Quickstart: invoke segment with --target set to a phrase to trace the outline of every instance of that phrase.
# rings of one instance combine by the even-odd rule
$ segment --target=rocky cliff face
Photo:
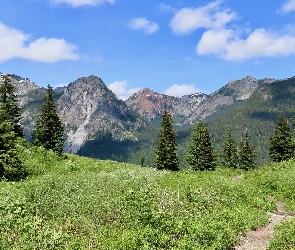
[[[126,100],[126,104],[132,109],[137,112],[142,116],[149,120],[161,117],[165,107],[170,112],[172,116],[176,116],[180,118],[180,120],[190,115],[198,105],[208,98],[210,97],[205,94],[201,93],[186,95],[181,98],[166,95],[155,92],[148,88],[146,88],[134,94]]]
[[[111,132],[114,139],[120,140],[129,139],[135,140],[137,130],[145,126],[145,122],[137,115],[129,110],[125,103],[117,98],[115,94],[103,83],[101,79],[95,76],[90,76],[81,78],[70,84],[66,87],[63,93],[57,102],[58,108],[58,112],[65,125],[67,135],[67,139],[65,143],[65,151],[73,153],[77,152],[85,141],[93,139],[99,133]]]
[[[11,82],[15,87],[16,91],[15,90],[15,94],[18,98],[20,107],[22,108],[23,107],[29,103],[35,100],[35,99],[30,93],[35,91],[41,89],[41,88],[27,78],[23,78],[14,74],[12,74],[10,78]]]

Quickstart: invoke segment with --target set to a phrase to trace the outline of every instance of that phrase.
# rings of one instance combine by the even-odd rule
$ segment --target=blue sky
[[[230,81],[250,75],[260,79],[270,77],[278,79],[295,76],[295,0],[262,0],[256,1],[218,0],[214,1],[196,0],[179,1],[174,0],[23,0],[0,1],[0,72],[12,73],[29,78],[40,86],[55,86],[67,84],[82,76],[95,75],[99,77],[121,98],[125,98],[144,87],[148,87],[158,92],[178,96],[199,92],[211,93]]]

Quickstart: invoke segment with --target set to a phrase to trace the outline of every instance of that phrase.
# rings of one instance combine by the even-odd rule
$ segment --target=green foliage
[[[14,93],[16,88],[12,85],[8,75],[1,75],[0,94],[0,107],[3,112],[2,111],[1,116],[0,118],[2,122],[6,121],[10,124],[11,124],[13,132],[19,137],[23,137],[24,132],[22,127],[20,124],[21,116],[21,112],[18,106],[17,99],[16,101],[16,96]]]
[[[227,132],[227,136],[223,146],[223,155],[222,153],[223,162],[222,162],[224,167],[235,168],[239,167],[238,166],[238,155],[237,144],[235,140],[233,140],[232,135],[232,131],[230,126],[229,125]]]
[[[202,120],[200,120],[195,128],[192,130],[191,141],[189,145],[185,159],[191,165],[193,170],[202,170],[200,171],[209,170],[214,170],[216,165],[216,161],[214,153],[213,144],[212,146],[211,140],[207,127],[204,125]]]
[[[47,91],[47,95],[45,97],[45,102],[43,105],[34,130],[32,136],[34,139],[34,145],[38,146],[42,146],[48,150],[52,150],[58,154],[62,154],[63,150],[63,135],[64,129],[61,121],[57,113],[55,105],[53,98],[53,89],[48,85]]]
[[[294,238],[295,232],[295,218],[294,218],[290,221],[286,221],[280,225],[277,226],[276,229],[274,237],[274,241],[273,239],[268,247],[269,250],[290,250],[295,248],[295,236]]]
[[[22,128],[19,123],[20,117],[20,111],[16,103],[14,92],[15,88],[10,82],[8,76],[2,76],[2,82],[0,85],[0,177],[9,181],[13,181],[22,179],[26,177],[26,172],[22,165],[21,159],[18,154],[17,150],[18,138],[23,136],[23,132]]]
[[[256,155],[254,149],[250,143],[248,130],[246,129],[243,136],[243,139],[240,145],[239,152],[239,168],[246,170],[249,170],[255,167],[256,167]]]
[[[110,161],[103,161],[72,155],[59,156],[41,147],[21,145],[18,153],[24,160],[24,166],[30,170],[30,176],[25,182],[0,182],[0,249],[120,249],[233,249],[238,242],[238,235],[267,223],[268,219],[266,212],[275,210],[275,203],[266,199],[271,195],[285,202],[291,209],[295,209],[294,183],[295,173],[293,160],[247,171],[224,168],[218,168],[214,171],[200,171],[182,170],[178,172],[164,171]],[[289,243],[279,240],[273,249],[284,249],[293,240],[289,236]],[[286,224],[283,231],[292,236],[292,224]],[[241,174],[245,177],[239,181],[231,181],[233,177]]]
[[[12,125],[6,121],[0,123],[0,135],[1,133],[0,140],[0,177],[5,179],[11,181],[19,180],[25,178],[27,174],[25,168],[23,167],[21,159],[17,151],[17,144],[18,142],[17,137],[13,130]],[[2,112],[0,109],[0,116]]]
[[[174,171],[178,171],[179,169],[179,158],[176,150],[177,148],[177,144],[175,139],[176,135],[176,133],[172,125],[173,122],[170,113],[165,109],[162,116],[162,121],[161,126],[159,130],[158,135],[157,147],[155,155],[155,166],[159,169],[165,169]]]
[[[276,127],[273,134],[269,139],[269,155],[272,160],[276,162],[278,162],[288,160],[292,157],[294,152],[295,146],[293,141],[293,137],[291,129],[288,127],[287,120],[285,119],[283,114],[281,114]]]

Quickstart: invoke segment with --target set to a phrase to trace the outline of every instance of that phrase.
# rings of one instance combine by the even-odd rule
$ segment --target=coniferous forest
[[[63,152],[64,128],[57,111],[52,88],[48,86],[40,113],[34,125],[32,136],[32,143],[25,140],[21,123],[21,112],[9,76],[2,75],[0,89],[0,244],[0,249],[234,249],[241,243],[241,237],[251,230],[255,230],[268,224],[269,216],[278,214],[279,204],[284,206],[284,217],[291,217],[275,228],[274,238],[268,244],[269,249],[293,249],[295,245],[295,220],[293,216],[295,209],[295,160],[294,117],[293,110],[295,105],[286,91],[293,92],[291,82],[286,81],[283,89],[273,83],[272,90],[276,91],[276,105],[272,105],[273,111],[269,111],[267,102],[262,102],[258,92],[253,94],[252,99],[223,116],[201,119],[191,128],[176,130],[172,115],[165,108],[158,130],[148,127],[142,145],[132,144],[122,152],[134,154],[123,159],[138,162],[137,164],[117,162],[107,159],[93,159],[104,152],[102,144],[101,151],[91,157],[80,156]],[[269,135],[266,141],[262,141],[261,133],[267,130]],[[103,134],[98,141],[108,141],[108,134]],[[124,144],[117,143],[117,150],[123,150]],[[272,163],[263,164],[266,159]]]

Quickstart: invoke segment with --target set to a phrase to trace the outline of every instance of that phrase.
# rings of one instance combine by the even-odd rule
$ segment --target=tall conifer
[[[249,170],[255,167],[256,165],[256,154],[254,149],[250,143],[250,139],[249,134],[247,129],[246,129],[243,136],[243,139],[240,146],[239,153],[239,168],[246,170]]]
[[[175,139],[176,137],[176,133],[173,127],[173,124],[172,117],[165,107],[162,117],[162,122],[159,130],[158,135],[157,147],[155,157],[155,166],[160,170],[164,169],[168,170],[177,171],[179,170],[179,158],[177,152],[177,144]]]
[[[292,158],[294,153],[294,144],[292,136],[292,132],[287,123],[287,120],[285,119],[283,114],[281,114],[276,127],[273,134],[269,139],[269,155],[272,160],[276,162],[280,162]]]
[[[16,98],[15,92],[15,88],[12,84],[10,79],[8,75],[2,75],[1,77],[0,92],[0,100],[1,108],[3,111],[3,113],[0,119],[3,121],[7,121],[11,125],[13,130],[16,134],[19,137],[23,137],[24,134],[22,126],[20,124],[21,116],[21,112],[18,105]]]
[[[63,150],[63,137],[64,129],[61,121],[58,115],[53,98],[53,89],[48,85],[47,91],[47,95],[45,97],[45,102],[41,109],[41,113],[38,118],[35,129],[34,128],[32,136],[34,139],[34,145],[41,146],[48,150],[52,150],[58,154],[62,154]]]
[[[191,165],[193,170],[202,170],[200,171],[209,170],[214,170],[216,165],[216,159],[214,154],[214,150],[208,130],[206,126],[204,125],[202,120],[200,120],[197,125],[192,131],[191,140],[190,144],[186,153],[185,160]]]
[[[10,181],[22,179],[26,176],[26,172],[22,165],[22,163],[17,151],[17,143],[18,137],[23,137],[23,130],[20,124],[21,114],[20,110],[17,103],[15,94],[14,93],[15,89],[10,80],[8,75],[1,75],[0,84],[0,177]]]
[[[229,125],[227,132],[227,137],[225,143],[224,141],[222,156],[222,162],[224,167],[235,168],[239,167],[238,166],[238,157],[237,144],[235,140],[233,140],[232,135],[232,131],[230,126]]]

